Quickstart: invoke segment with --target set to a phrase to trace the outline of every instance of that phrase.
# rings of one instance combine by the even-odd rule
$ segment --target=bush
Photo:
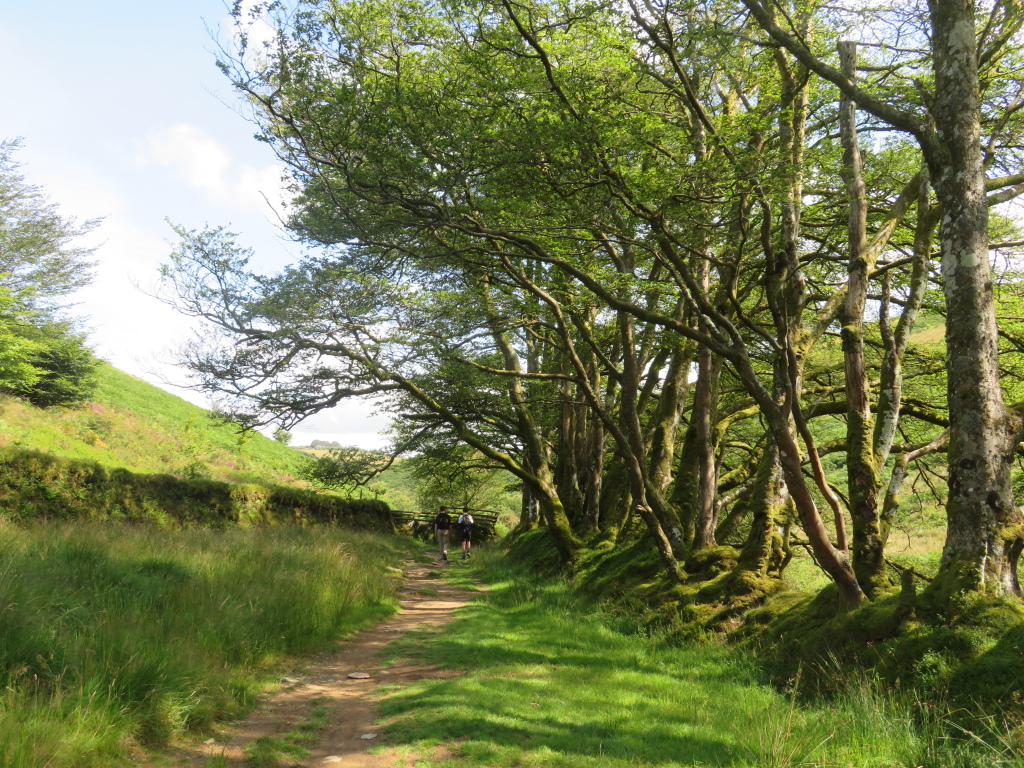
[[[36,370],[37,376],[32,380],[9,384],[4,388],[9,393],[25,399],[39,408],[64,407],[80,405],[90,398],[97,389],[96,369],[98,362],[92,352],[84,345],[84,339],[61,324],[51,324],[40,328],[28,326],[23,327],[23,335],[35,346],[35,352],[25,361]]]

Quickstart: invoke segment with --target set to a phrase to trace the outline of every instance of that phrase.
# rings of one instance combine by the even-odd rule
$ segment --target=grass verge
[[[168,531],[122,525],[42,524],[21,527],[0,521],[0,764],[6,768],[102,766],[123,759],[133,743],[160,744],[181,732],[206,730],[214,721],[238,716],[251,708],[257,695],[289,658],[323,649],[335,639],[395,611],[396,564],[409,545],[402,540],[327,528],[295,528]]]
[[[629,766],[771,768],[797,766],[844,766],[958,768],[1024,765],[1007,737],[982,737],[956,732],[939,708],[921,706],[912,695],[890,691],[868,679],[852,682],[846,692],[816,707],[798,704],[799,678],[788,693],[769,687],[749,655],[710,642],[677,646],[658,636],[637,632],[634,624],[579,596],[566,581],[545,576],[496,555],[481,552],[469,567],[460,564],[447,570],[456,583],[474,574],[489,586],[443,633],[399,640],[393,651],[464,672],[460,677],[424,681],[388,691],[380,707],[385,718],[384,747],[445,756],[418,761],[420,768],[523,768],[622,768]]]

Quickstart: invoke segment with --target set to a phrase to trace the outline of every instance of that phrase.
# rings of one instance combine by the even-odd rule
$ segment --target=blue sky
[[[0,20],[0,70],[5,73],[0,116],[0,138],[24,137],[24,146],[18,157],[30,182],[42,185],[65,213],[81,218],[104,217],[92,241],[99,244],[97,281],[76,298],[99,354],[122,369],[165,387],[163,380],[183,380],[173,363],[173,349],[190,334],[190,323],[135,287],[153,285],[158,266],[167,258],[173,235],[165,219],[190,227],[228,223],[243,243],[256,249],[259,267],[272,270],[294,258],[299,248],[279,236],[267,198],[278,200],[280,169],[268,147],[252,139],[255,128],[240,114],[241,104],[215,65],[216,37],[229,42],[232,23],[221,0],[178,0],[152,3],[103,0],[37,0],[32,3],[5,3]],[[351,403],[307,421],[294,431],[297,443],[318,437],[366,447],[380,446],[384,418],[372,416],[370,403]],[[195,394],[172,390],[199,402]]]

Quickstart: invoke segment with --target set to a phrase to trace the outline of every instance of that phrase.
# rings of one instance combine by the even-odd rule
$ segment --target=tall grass
[[[335,638],[395,609],[393,566],[403,546],[397,540],[331,529],[209,530],[161,531],[120,525],[40,524],[24,528],[0,522],[0,765],[13,768],[103,765],[123,754],[130,742],[161,743],[184,730],[201,731],[216,720],[240,715],[253,705],[256,695],[287,658],[325,648]]]
[[[453,751],[461,768],[540,766],[547,768],[624,768],[628,766],[732,766],[736,768],[790,768],[794,766],[849,766],[877,768],[979,768],[993,766],[1024,766],[1005,738],[975,737],[958,730],[941,708],[925,707],[912,694],[888,690],[868,679],[855,681],[842,696],[810,705],[803,703],[798,680],[784,693],[766,684],[751,656],[709,642],[680,646],[658,636],[638,632],[629,617],[614,615],[577,595],[569,585],[481,552],[476,566],[456,565],[449,573],[473,573],[488,582],[488,590],[442,633],[403,640],[395,651],[463,671],[460,677],[426,681],[391,691],[382,706],[386,718],[385,741],[429,753],[440,744]],[[421,760],[422,767],[450,765],[441,758]]]

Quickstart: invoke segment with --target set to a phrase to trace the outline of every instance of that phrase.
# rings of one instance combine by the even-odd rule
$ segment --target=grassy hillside
[[[141,473],[165,473],[193,479],[206,478],[225,481],[296,485],[294,478],[299,452],[256,433],[239,434],[232,426],[214,423],[208,411],[103,363],[98,372],[100,386],[92,401],[80,410],[42,410],[15,398],[0,396],[0,447],[33,449],[62,457],[96,462],[108,468],[121,468]]]

